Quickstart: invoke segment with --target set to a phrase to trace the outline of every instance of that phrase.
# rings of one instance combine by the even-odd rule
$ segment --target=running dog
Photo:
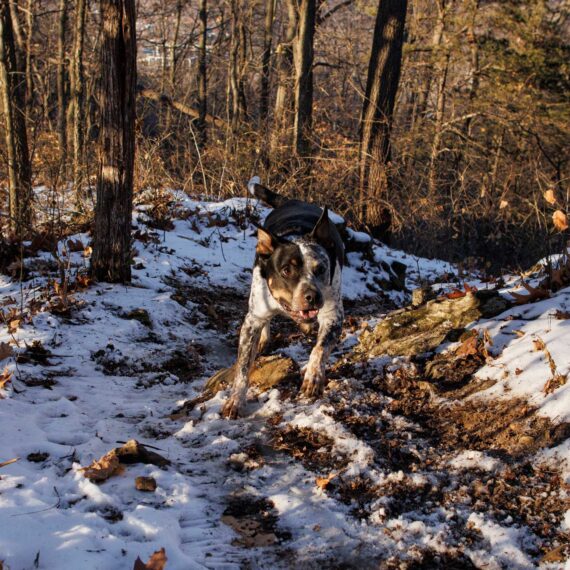
[[[241,329],[235,377],[230,396],[222,408],[222,416],[231,419],[237,418],[245,406],[249,380],[249,374],[257,353],[269,340],[270,320],[278,314],[290,317],[306,333],[310,331],[314,322],[318,322],[318,336],[305,371],[301,395],[308,398],[320,396],[324,388],[326,363],[340,336],[344,314],[341,293],[341,275],[344,258],[343,242],[334,224],[329,220],[328,209],[282,196],[261,185],[259,177],[253,177],[247,185],[251,194],[274,209],[259,229],[248,311]]]

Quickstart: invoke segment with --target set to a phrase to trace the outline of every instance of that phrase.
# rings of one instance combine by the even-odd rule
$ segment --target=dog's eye
[[[284,266],[286,267],[282,268],[281,273],[284,278],[288,278],[291,276],[292,272],[291,268],[288,266]]]
[[[315,276],[321,276],[325,274],[326,268],[324,265],[318,265],[315,270],[314,272]]]

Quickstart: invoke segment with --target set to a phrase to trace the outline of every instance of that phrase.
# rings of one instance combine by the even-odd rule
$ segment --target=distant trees
[[[407,0],[379,0],[364,100],[361,117],[360,132],[360,198],[363,220],[373,234],[384,239],[390,230],[390,215],[387,205],[387,200],[390,183],[390,174],[389,169],[391,158],[390,136],[393,119],[394,105],[399,82],[402,57],[402,50],[407,4]]]
[[[105,70],[101,77],[100,102],[99,167],[97,181],[97,199],[95,211],[95,227],[91,270],[97,279],[112,282],[129,282],[131,277],[131,227],[135,141],[136,33],[135,0],[101,0],[102,35],[100,52],[101,56],[101,69]]]
[[[9,188],[9,226],[20,239],[31,232],[32,212],[32,199],[31,168],[26,127],[25,110],[25,77],[19,74],[9,0],[0,0],[0,84],[2,105],[5,123],[4,127],[7,156],[8,184]]]
[[[539,256],[547,223],[542,202],[544,189],[553,189],[561,206],[568,194],[570,135],[568,14],[562,2],[502,0],[258,0],[135,0],[139,30],[137,153],[134,185],[138,188],[179,187],[195,194],[237,195],[243,191],[241,181],[258,173],[281,191],[331,206],[358,225],[385,239],[391,230],[394,242],[424,255],[485,256],[491,248],[510,259]],[[34,202],[35,228],[45,231],[47,217],[88,224],[92,215],[92,180],[101,179],[95,139],[116,124],[105,113],[116,111],[99,89],[110,79],[106,61],[101,60],[101,14],[96,0],[8,0],[1,2],[4,21],[12,26],[12,50],[4,32],[3,83],[0,99],[0,231],[8,230],[4,220],[30,227],[31,177],[50,191]],[[75,182],[77,201],[68,199],[69,182]],[[117,154],[115,143],[109,138],[108,152]]]

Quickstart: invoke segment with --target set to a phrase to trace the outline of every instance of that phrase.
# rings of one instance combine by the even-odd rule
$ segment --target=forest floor
[[[131,286],[90,283],[87,273],[89,235],[81,234],[60,241],[58,259],[31,243],[23,274],[16,267],[14,277],[0,276],[0,360],[4,370],[0,375],[0,561],[13,570],[69,568],[123,570],[164,547],[168,569],[214,568],[563,568],[570,555],[570,383],[565,383],[570,366],[570,287],[468,326],[473,336],[441,345],[433,356],[350,358],[362,332],[372,330],[388,311],[409,303],[409,293],[384,290],[389,276],[384,262],[398,261],[407,267],[407,290],[430,283],[441,295],[465,286],[497,289],[507,298],[520,287],[520,278],[506,275],[503,281],[483,283],[475,275],[462,276],[448,263],[420,259],[376,244],[368,254],[351,252],[343,276],[346,317],[341,344],[333,354],[325,396],[312,404],[295,400],[299,381],[250,396],[246,417],[232,422],[219,416],[226,391],[195,407],[186,417],[171,416],[185,401],[199,395],[207,378],[235,360],[238,330],[246,308],[255,241],[252,220],[262,218],[266,210],[242,198],[214,204],[174,194],[167,205],[142,198],[133,215],[136,254]],[[284,321],[273,323],[270,353],[283,353],[303,366],[313,343]],[[167,460],[143,452],[126,466],[98,459],[133,438]],[[445,364],[440,382],[426,380],[425,361],[436,358]],[[157,490],[144,492],[135,488],[135,477],[153,477]],[[528,278],[534,285],[542,277],[540,268]]]

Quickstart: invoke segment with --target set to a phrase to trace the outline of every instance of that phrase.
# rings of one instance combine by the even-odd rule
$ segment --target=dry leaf
[[[142,491],[149,492],[153,492],[156,490],[157,486],[156,480],[152,477],[140,476],[135,478],[135,486],[137,490]]]
[[[534,301],[546,299],[550,297],[550,292],[546,288],[541,286],[533,287],[523,281],[522,284],[524,288],[528,291],[529,295],[514,292],[510,292],[511,296],[513,296],[515,300],[515,304],[518,305],[529,303]]]
[[[21,321],[21,319],[14,319],[8,322],[8,332],[11,334],[15,333],[18,329],[20,325]]]
[[[92,248],[91,246],[87,246],[84,250],[83,253],[83,257],[86,258],[90,257],[92,254]]]
[[[13,350],[12,348],[8,343],[0,342],[0,361],[9,357],[13,355]]]
[[[509,206],[509,202],[505,200],[501,200],[500,204],[499,205],[499,209],[503,209]]]
[[[11,371],[6,366],[0,375],[0,389],[4,389],[7,383],[11,381],[13,375]]]
[[[84,246],[80,239],[75,240],[69,239],[67,242],[67,247],[69,252],[80,252],[84,251]]]
[[[522,374],[523,370],[519,368],[516,368],[515,370],[515,374],[518,375]]]
[[[122,472],[123,468],[120,464],[119,459],[115,450],[112,450],[99,459],[95,461],[89,466],[82,469],[84,476],[94,482],[104,482],[112,476]]]
[[[520,338],[524,336],[525,334],[525,332],[519,329],[514,329],[512,332],[518,337]]]
[[[550,204],[552,205],[556,203],[556,198],[554,192],[554,190],[550,189],[544,192],[544,199]]]
[[[456,349],[455,354],[458,356],[463,356],[476,355],[479,351],[479,338],[477,333],[467,339]]]
[[[554,318],[561,320],[565,320],[570,319],[570,311],[563,311],[559,309],[554,313]],[[0,355],[0,359],[1,361],[1,357]],[[1,349],[0,352],[1,354]]]
[[[560,210],[556,210],[553,214],[552,217],[554,225],[557,230],[562,231],[568,229],[568,220],[566,214]]]
[[[338,473],[331,473],[331,474],[325,477],[317,477],[316,480],[316,484],[319,489],[323,490],[327,489],[326,488],[332,480],[338,476]]]
[[[88,288],[92,281],[90,277],[86,274],[79,274],[76,279],[76,283],[78,287],[83,288]]]
[[[153,553],[146,564],[138,557],[135,562],[133,570],[164,570],[167,560],[167,558],[164,547],[159,550]]]

